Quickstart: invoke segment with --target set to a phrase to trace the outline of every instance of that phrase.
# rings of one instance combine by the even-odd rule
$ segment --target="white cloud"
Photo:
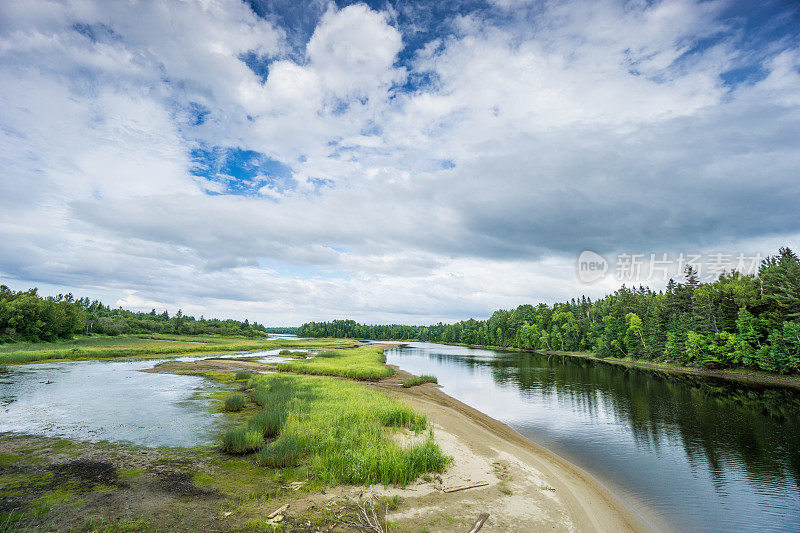
[[[736,251],[796,242],[800,155],[796,133],[800,117],[800,53],[796,45],[765,52],[764,79],[732,88],[723,84],[721,74],[741,63],[733,38],[695,49],[699,40],[734,32],[718,19],[724,3],[669,1],[656,3],[560,2],[534,7],[535,17],[515,3],[502,25],[472,14],[453,19],[451,33],[438,35],[410,61],[399,64],[405,38],[392,23],[397,14],[377,12],[363,5],[327,9],[300,53],[290,53],[283,30],[254,15],[241,1],[228,1],[163,3],[5,2],[0,7],[0,250],[0,272],[16,284],[49,283],[148,310],[157,304],[197,315],[231,315],[282,324],[337,317],[415,322],[485,316],[494,308],[613,291],[614,282],[586,287],[576,281],[574,261],[580,251],[667,252],[717,248],[720,242]],[[191,150],[202,143],[259,151],[292,167],[296,189],[264,185],[258,197],[226,195],[224,185],[192,176]],[[249,51],[269,62],[264,82],[239,59]],[[190,101],[208,110],[203,124],[194,124]],[[409,91],[397,86],[427,76],[428,81]]]

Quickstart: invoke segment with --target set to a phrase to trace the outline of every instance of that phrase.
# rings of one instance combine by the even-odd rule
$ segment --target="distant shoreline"
[[[397,343],[422,342],[479,349],[513,352],[536,353],[546,355],[554,355],[574,357],[615,365],[637,368],[654,372],[685,375],[725,380],[750,385],[790,388],[800,391],[800,375],[792,374],[784,375],[755,370],[736,369],[732,370],[718,370],[631,359],[622,359],[610,357],[603,358],[590,353],[553,350],[549,351],[512,347],[508,347],[413,340],[387,340],[369,339],[376,342]]]

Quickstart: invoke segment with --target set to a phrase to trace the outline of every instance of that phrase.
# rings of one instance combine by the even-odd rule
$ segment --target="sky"
[[[0,4],[0,282],[16,290],[37,286],[44,295],[70,292],[134,310],[181,309],[187,314],[255,320],[274,326],[337,318],[415,324],[488,317],[494,309],[608,294],[624,283],[663,287],[666,277],[652,268],[656,256],[676,276],[685,258],[694,257],[709,277],[726,264],[776,253],[779,246],[800,247],[800,4],[787,1],[540,1],[376,1],[365,3],[284,0],[84,1],[3,0]],[[579,258],[587,251],[604,263],[602,276],[583,277]]]

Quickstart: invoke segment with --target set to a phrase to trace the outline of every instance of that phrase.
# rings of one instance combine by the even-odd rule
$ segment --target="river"
[[[786,389],[737,385],[717,380],[670,376],[573,357],[499,351],[414,342],[387,352],[387,361],[415,374],[435,374],[446,393],[495,418],[589,472],[606,485],[634,510],[648,516],[652,510],[680,531],[800,531],[800,393]],[[215,385],[201,377],[139,372],[158,363],[159,359],[70,361],[13,366],[8,374],[0,374],[0,430],[88,440],[125,441],[148,446],[188,446],[213,444],[219,436],[225,417],[213,412],[211,394]],[[275,350],[257,354],[263,362],[279,360]],[[184,360],[212,355],[178,357]]]
[[[653,511],[679,531],[800,531],[800,393],[787,389],[745,386],[717,380],[671,376],[573,357],[487,350],[427,343],[412,342],[387,352],[387,361],[415,374],[435,374],[445,393],[505,423],[523,435],[587,471],[609,487],[636,512]]]

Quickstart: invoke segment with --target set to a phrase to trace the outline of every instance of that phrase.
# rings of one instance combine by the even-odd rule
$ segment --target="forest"
[[[151,333],[192,335],[211,334],[257,337],[265,335],[265,327],[255,322],[199,318],[184,315],[180,309],[171,317],[167,311],[156,313],[155,308],[149,312],[138,312],[117,308],[113,309],[99,301],[86,298],[75,299],[72,294],[42,297],[35,288],[25,291],[14,291],[0,284],[0,343],[22,341],[33,342],[72,338],[75,333],[110,335]]]
[[[512,310],[496,310],[487,321],[471,319],[450,324],[439,323],[431,326],[391,325],[367,325],[348,320],[307,323],[298,328],[297,335],[305,337],[343,337],[385,340],[412,340],[527,349],[541,351],[591,352],[601,357],[626,358],[709,368],[748,368],[781,373],[794,373],[800,371],[800,259],[788,246],[762,262],[757,275],[744,275],[736,271],[725,272],[714,282],[700,283],[695,269],[687,265],[682,282],[670,280],[665,289],[657,292],[645,287],[622,287],[613,294],[594,301],[584,296],[563,303],[520,306]]]

